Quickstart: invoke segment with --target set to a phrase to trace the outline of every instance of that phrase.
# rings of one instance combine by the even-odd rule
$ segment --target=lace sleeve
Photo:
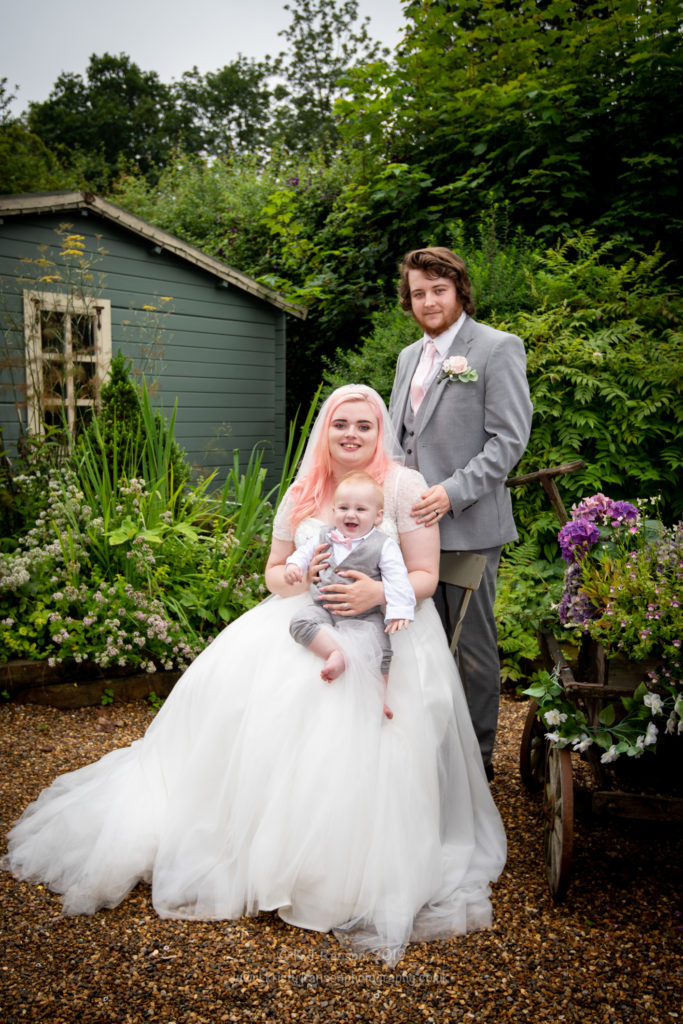
[[[413,505],[427,488],[427,484],[423,476],[415,470],[403,467],[397,470],[393,488],[393,511],[399,535],[410,532],[422,527],[418,526],[415,519],[410,517],[410,512]]]
[[[291,488],[285,494],[274,516],[272,536],[274,540],[288,541],[293,542],[293,537],[291,529],[290,520],[292,510],[291,493]]]

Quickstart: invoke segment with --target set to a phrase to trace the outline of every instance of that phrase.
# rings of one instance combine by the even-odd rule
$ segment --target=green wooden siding
[[[233,449],[239,449],[245,462],[254,444],[264,444],[264,464],[272,481],[281,468],[285,444],[285,314],[280,309],[231,285],[224,287],[216,277],[167,252],[156,253],[146,241],[92,212],[10,216],[0,226],[1,316],[4,354],[23,352],[23,337],[15,330],[22,317],[21,290],[66,291],[59,282],[41,283],[37,278],[53,270],[28,261],[43,257],[63,267],[61,238],[55,231],[65,224],[67,232],[84,236],[87,258],[94,261],[92,295],[111,301],[113,355],[120,349],[153,388],[155,402],[169,415],[177,400],[176,436],[192,464],[203,473],[217,469],[220,483],[233,460]],[[0,357],[0,424],[4,429],[4,443],[11,453],[18,431],[16,403],[22,401],[23,380],[11,375]]]

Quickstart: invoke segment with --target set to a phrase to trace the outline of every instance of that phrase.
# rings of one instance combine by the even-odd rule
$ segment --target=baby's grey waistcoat
[[[311,585],[310,592],[313,599],[317,601],[321,599],[320,587],[335,583],[349,584],[354,582],[353,578],[340,576],[337,570],[344,572],[348,570],[355,570],[363,573],[376,580],[381,580],[379,561],[387,536],[378,530],[374,530],[363,542],[357,545],[339,565],[335,565],[332,557],[329,566],[321,571],[319,583]],[[329,537],[330,527],[325,527],[320,532],[318,544],[331,544]],[[380,610],[380,606],[375,606],[357,617],[359,618],[375,613]]]

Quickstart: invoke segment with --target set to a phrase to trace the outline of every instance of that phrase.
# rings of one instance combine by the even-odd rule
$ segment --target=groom
[[[494,776],[491,761],[497,725],[500,687],[500,667],[493,610],[497,573],[502,545],[517,538],[506,477],[522,456],[529,438],[532,410],[527,380],[525,351],[521,339],[475,321],[470,281],[463,260],[447,248],[435,247],[411,251],[402,260],[399,293],[401,307],[410,313],[424,332],[423,338],[404,349],[399,355],[390,404],[390,415],[401,440],[407,465],[421,471],[429,486],[411,512],[418,523],[440,526],[441,549],[476,552],[487,556],[486,568],[479,590],[472,593],[459,645],[459,661],[472,719],[489,781]],[[441,584],[434,599],[447,632],[453,628],[462,591],[456,587]]]

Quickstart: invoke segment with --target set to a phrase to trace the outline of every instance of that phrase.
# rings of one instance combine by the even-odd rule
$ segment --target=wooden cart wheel
[[[569,750],[559,748],[549,744],[547,750],[543,807],[544,811],[544,847],[547,877],[550,890],[554,902],[560,902],[566,894],[570,882],[573,845],[573,808],[574,800],[571,757]]]
[[[539,792],[543,787],[545,769],[546,745],[544,724],[537,717],[538,703],[532,700],[529,706],[523,729],[520,746],[519,768],[522,781],[528,792],[532,793]]]

